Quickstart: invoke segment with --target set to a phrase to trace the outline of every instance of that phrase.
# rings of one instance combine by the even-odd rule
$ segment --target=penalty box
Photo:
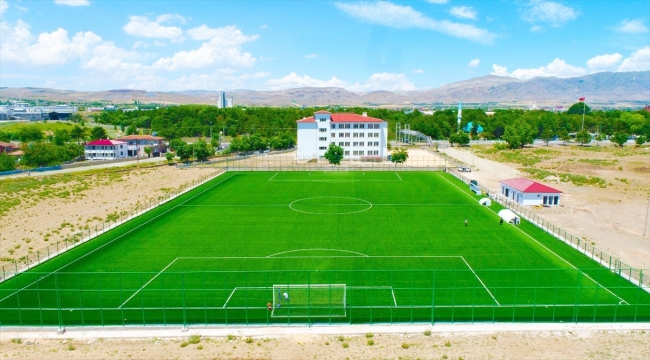
[[[345,316],[345,307],[388,307],[456,303],[471,295],[472,302],[488,305],[499,305],[497,300],[462,256],[368,256],[363,254],[351,255],[340,250],[324,249],[301,249],[278,257],[190,257],[177,258],[149,279],[143,278],[141,286],[125,291],[121,308],[141,307],[206,306],[216,308],[264,308],[271,302],[273,316],[284,316],[290,310],[278,310],[276,305],[286,306],[275,288],[284,286],[289,294],[289,303],[295,314],[320,312],[325,316]],[[297,306],[305,309],[296,312]]]

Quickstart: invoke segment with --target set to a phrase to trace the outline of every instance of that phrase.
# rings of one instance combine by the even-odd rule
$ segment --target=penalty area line
[[[395,173],[396,175],[399,179],[399,181],[404,181],[402,179],[397,172]]]
[[[460,257],[474,275],[477,279],[482,285],[495,302],[500,308],[501,305],[494,296],[484,283],[465,259],[463,258],[465,257],[461,256]]]
[[[134,297],[142,290],[162,273],[179,259],[180,258],[176,258],[169,264],[159,272],[132,295],[123,303],[117,308],[120,309],[129,301]]]

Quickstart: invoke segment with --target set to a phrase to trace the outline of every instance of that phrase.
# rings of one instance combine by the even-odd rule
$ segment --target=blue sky
[[[416,1],[192,1],[38,0],[0,0],[0,87],[48,87],[61,89],[96,90],[127,88],[155,91],[258,89],[274,90],[308,86],[336,86],[355,91],[431,89],[449,83],[492,74],[527,79],[539,76],[573,77],[604,71],[650,71],[650,5],[648,0],[604,1],[527,0],[497,1],[424,0]]]

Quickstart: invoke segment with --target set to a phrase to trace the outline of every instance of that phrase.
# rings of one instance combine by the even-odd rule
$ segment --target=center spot
[[[361,199],[346,197],[314,197],[310,198],[300,199],[289,204],[289,207],[293,210],[304,213],[313,214],[350,214],[357,213],[369,210],[373,206],[370,202]]]

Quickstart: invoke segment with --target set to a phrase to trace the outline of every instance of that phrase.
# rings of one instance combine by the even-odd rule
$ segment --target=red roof
[[[361,115],[348,113],[339,113],[337,114],[332,114],[331,116],[332,122],[354,122],[375,123],[379,122],[380,124],[383,120],[376,118],[369,117]]]
[[[308,117],[310,118],[304,118],[300,120],[297,120],[297,122],[302,123],[308,123],[315,122],[315,119],[312,117]]]
[[[105,139],[99,139],[101,140],[97,140],[90,142],[89,142],[84,145],[94,145],[111,146],[115,145],[126,144],[125,142],[121,141],[117,141]]]
[[[558,190],[537,182],[529,179],[523,178],[515,178],[517,179],[512,179],[500,181],[500,183],[504,184],[510,187],[523,193],[563,193]]]

